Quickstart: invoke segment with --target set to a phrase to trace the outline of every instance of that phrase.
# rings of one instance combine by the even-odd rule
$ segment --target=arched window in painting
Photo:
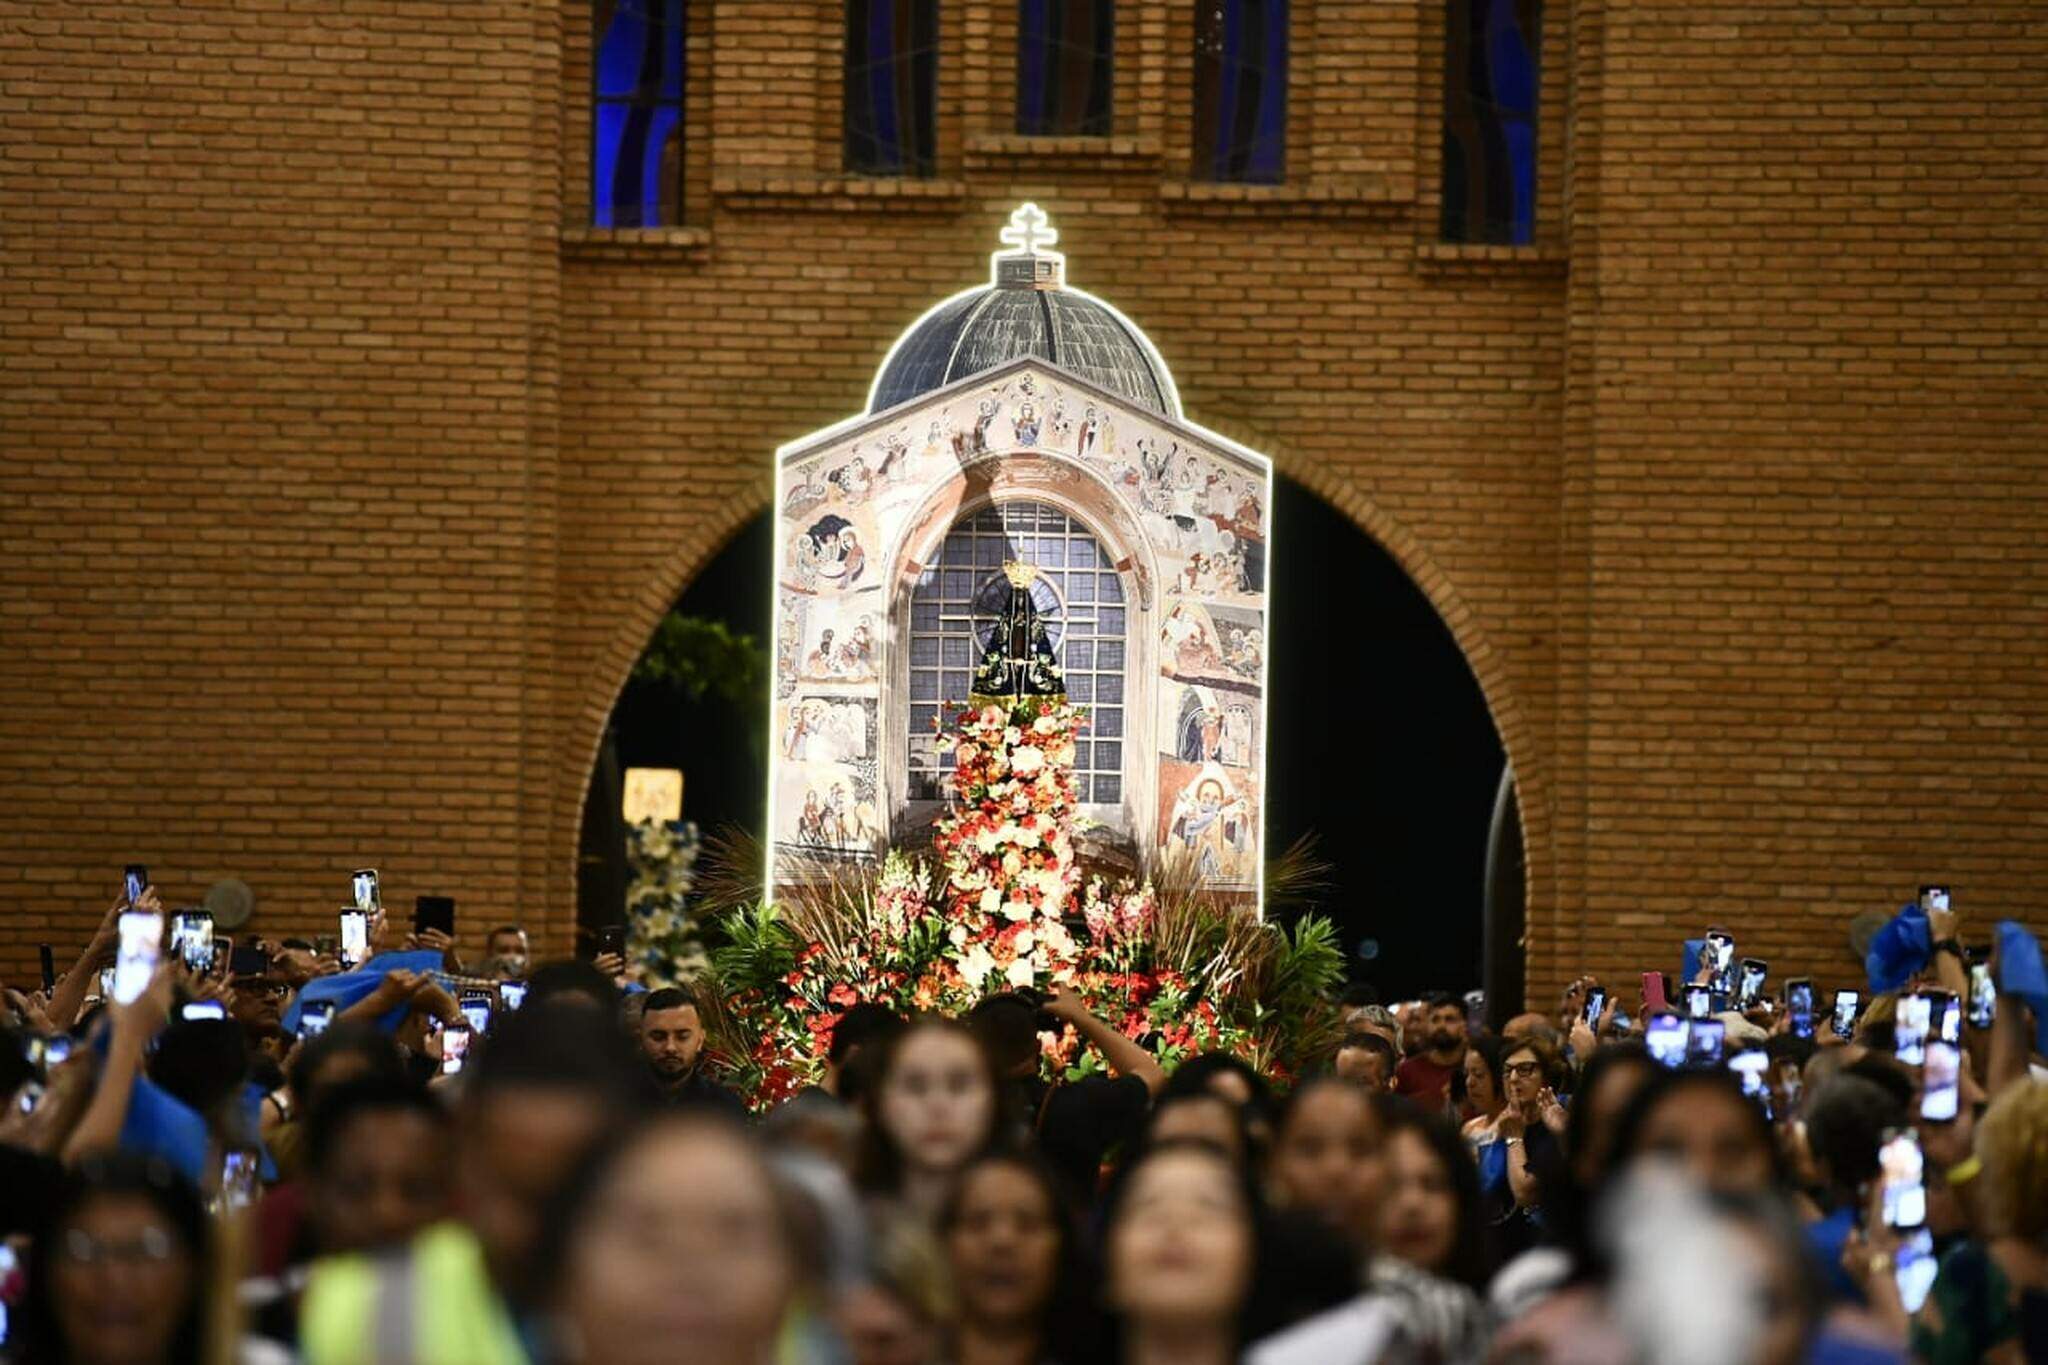
[[[593,0],[592,213],[595,226],[611,228],[673,226],[682,222],[685,50],[684,0]]]
[[[1017,132],[1028,135],[1107,135],[1111,132],[1114,59],[1114,0],[1019,0]]]
[[[929,177],[935,173],[938,0],[847,0],[844,57],[844,167],[852,173],[886,176]]]
[[[1026,500],[985,507],[955,524],[913,588],[910,601],[908,799],[938,801],[951,766],[950,749],[941,749],[934,725],[948,722],[948,704],[965,704],[975,669],[1009,600],[1010,584],[1003,571],[1005,561],[1023,561],[1039,569],[1031,588],[1033,606],[1064,675],[1069,701],[1089,708],[1089,724],[1076,752],[1077,798],[1084,804],[1113,807],[1125,798],[1127,615],[1123,586],[1109,556],[1092,532],[1057,508]]]
[[[1442,239],[1453,242],[1527,244],[1534,239],[1541,0],[1447,0],[1445,36],[1445,119],[1442,156]]]
[[[1227,182],[1278,183],[1283,179],[1287,104],[1288,0],[1198,0],[1195,29],[1194,140],[1192,174],[1196,179]]]

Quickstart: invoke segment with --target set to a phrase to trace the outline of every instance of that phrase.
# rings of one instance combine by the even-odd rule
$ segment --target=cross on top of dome
[[[1012,212],[1007,226],[999,232],[999,239],[1016,250],[995,252],[992,258],[992,283],[1001,288],[1059,289],[1064,285],[1064,254],[1047,249],[1058,240],[1059,234],[1036,204],[1027,202]]]

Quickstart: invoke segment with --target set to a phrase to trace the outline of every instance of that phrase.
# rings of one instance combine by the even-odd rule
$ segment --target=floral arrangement
[[[1167,1068],[1206,1050],[1232,1051],[1284,1081],[1329,1047],[1339,1024],[1326,996],[1343,971],[1331,923],[1307,914],[1289,930],[1259,920],[1229,898],[1204,889],[1192,867],[1170,863],[1145,885],[1084,876],[1073,844],[1079,821],[1072,770],[1075,736],[1086,723],[1080,709],[1046,697],[963,710],[956,720],[952,807],[936,822],[931,863],[896,849],[872,866],[821,863],[776,905],[755,904],[738,890],[760,864],[756,850],[729,843],[726,907],[716,923],[726,942],[712,952],[706,1002],[713,1062],[761,1108],[822,1079],[832,1031],[848,1008],[872,1000],[901,1013],[962,1013],[985,995],[1006,990],[1072,990],[1100,1017],[1155,1051]],[[1074,1032],[1049,1019],[1041,1036],[1046,1076],[1080,1078],[1103,1065]],[[1297,850],[1267,877],[1275,900],[1309,879],[1307,856]]]
[[[688,902],[702,845],[696,823],[678,820],[673,822],[647,821],[628,826],[626,851],[632,877],[626,895],[627,927],[626,955],[629,968],[650,984],[667,985],[700,976],[709,966],[701,925]]]

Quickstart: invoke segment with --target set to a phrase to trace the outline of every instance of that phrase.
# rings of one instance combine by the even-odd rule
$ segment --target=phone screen
[[[1950,907],[1949,887],[1929,884],[1921,886],[1919,890],[1919,901],[1921,909],[1928,912],[1939,911],[1946,912]]]
[[[174,914],[172,921],[172,953],[191,971],[200,975],[210,974],[214,956],[214,922],[211,913],[198,910],[181,910]]]
[[[1839,989],[1835,992],[1832,1010],[1832,1027],[1837,1036],[1844,1038],[1852,1037],[1859,1012],[1860,994],[1854,990]]]
[[[343,910],[340,915],[340,938],[339,957],[344,968],[351,969],[361,966],[368,958],[368,941],[367,936],[368,914],[361,909]]]
[[[1704,1065],[1716,1065],[1722,1061],[1725,1036],[1725,1023],[1715,1019],[1699,1019],[1693,1021],[1690,1028],[1686,1055],[1689,1062]]]
[[[1731,935],[1719,929],[1709,929],[1707,936],[1707,963],[1710,967],[1715,987],[1725,991],[1734,965],[1734,941]]]
[[[1687,1012],[1690,1018],[1696,1020],[1707,1019],[1712,1013],[1712,991],[1707,986],[1689,986],[1686,990]]]
[[[1676,1068],[1684,1062],[1687,1050],[1689,1029],[1688,1021],[1674,1014],[1660,1014],[1651,1018],[1646,1026],[1645,1037],[1646,1046],[1654,1059],[1666,1067]]]
[[[464,995],[460,1002],[459,1007],[474,1034],[488,1034],[491,1018],[491,1007],[488,999],[482,996]]]
[[[180,1018],[187,1021],[202,1020],[224,1020],[227,1016],[225,1006],[218,1000],[190,1001],[181,1008]]]
[[[1606,993],[1603,987],[1591,987],[1588,992],[1583,1018],[1589,1028],[1597,1028],[1601,1015],[1605,1008]]]
[[[121,1004],[133,1003],[146,988],[159,963],[164,919],[160,914],[144,911],[128,911],[121,915],[118,924],[118,948],[112,983],[112,999]]]
[[[1926,1195],[1923,1181],[1924,1159],[1917,1137],[1909,1130],[1893,1130],[1887,1133],[1879,1154],[1881,1187],[1881,1207],[1885,1224],[1895,1228],[1918,1228],[1926,1222]]]
[[[315,1037],[326,1030],[331,1023],[335,1012],[335,1003],[330,1000],[306,1002],[301,1008],[297,1036],[301,1038]]]
[[[506,1009],[516,1011],[523,1005],[527,991],[527,984],[522,981],[504,981],[499,983],[498,990]]]
[[[1923,995],[1907,995],[1897,998],[1895,1019],[1895,1055],[1900,1062],[1910,1066],[1920,1066],[1924,1060],[1924,1051],[1932,1022],[1933,1001],[1928,997]]]
[[[1957,1118],[1959,1106],[1960,1051],[1954,1043],[1936,1040],[1926,1044],[1922,1081],[1921,1118],[1935,1122],[1946,1122]]]
[[[375,868],[358,869],[352,876],[353,901],[355,908],[366,913],[374,912],[381,904],[378,874]]]
[[[1972,1028],[1985,1029],[1992,1027],[1995,1017],[1997,993],[1987,961],[1974,961],[1969,966],[1969,1022]]]
[[[1933,1018],[1933,1035],[1942,1041],[1954,1044],[1960,1044],[1962,1032],[1962,1012],[1960,1000],[1952,994],[1946,992],[1930,993]]]
[[[471,1038],[471,1029],[466,1025],[450,1025],[442,1030],[442,1074],[447,1075],[457,1074],[462,1070]]]
[[[249,1208],[255,1201],[258,1186],[259,1164],[257,1152],[245,1149],[232,1149],[223,1154],[219,1203],[223,1211],[233,1211]]]
[[[127,900],[131,905],[140,900],[150,884],[148,869],[144,864],[128,864],[124,870],[124,886]]]
[[[1737,994],[1738,1007],[1745,1010],[1757,1002],[1762,993],[1767,975],[1767,964],[1762,960],[1750,958],[1743,961]]]
[[[1895,1280],[1905,1312],[1910,1315],[1918,1312],[1928,1298],[1939,1269],[1930,1231],[1922,1226],[1900,1240],[1895,1263]]]
[[[1814,993],[1810,980],[1800,979],[1787,983],[1787,1005],[1792,1033],[1798,1037],[1811,1039],[1815,1033],[1813,1017]]]
[[[1772,1101],[1768,1076],[1770,1059],[1762,1049],[1746,1048],[1729,1058],[1727,1065],[1739,1080],[1743,1093],[1759,1106],[1767,1117],[1772,1117]]]

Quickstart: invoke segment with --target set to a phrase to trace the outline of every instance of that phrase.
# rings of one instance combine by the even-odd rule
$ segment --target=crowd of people
[[[0,1167],[7,1359],[29,1364],[166,1365],[205,1361],[499,1365],[676,1361],[768,1365],[1366,1365],[1370,1362],[1998,1362],[2048,1359],[2048,1076],[2040,1065],[2040,948],[2010,923],[1974,975],[1955,915],[1924,913],[1848,1016],[1729,977],[1713,951],[1683,983],[1575,981],[1554,1008],[1494,1021],[1465,997],[1382,1002],[1365,986],[1329,1003],[1345,1029],[1325,1068],[1284,1089],[1237,1056],[1201,1055],[1171,1071],[1064,991],[995,994],[962,1018],[909,1018],[857,1004],[835,1026],[822,1084],[763,1114],[720,1082],[705,1044],[710,1002],[681,987],[640,988],[615,955],[534,964],[518,927],[494,930],[470,964],[441,929],[401,935],[375,911],[363,962],[344,965],[325,942],[245,938],[233,960],[198,970],[171,954],[129,993],[109,980],[122,913],[157,907],[153,890],[117,905],[72,967],[42,990],[9,989]],[[1058,1084],[1040,1079],[1041,1034],[1071,1027],[1101,1056],[1101,1072]],[[1681,1022],[1696,1038],[1677,1052],[1646,1044]]]

